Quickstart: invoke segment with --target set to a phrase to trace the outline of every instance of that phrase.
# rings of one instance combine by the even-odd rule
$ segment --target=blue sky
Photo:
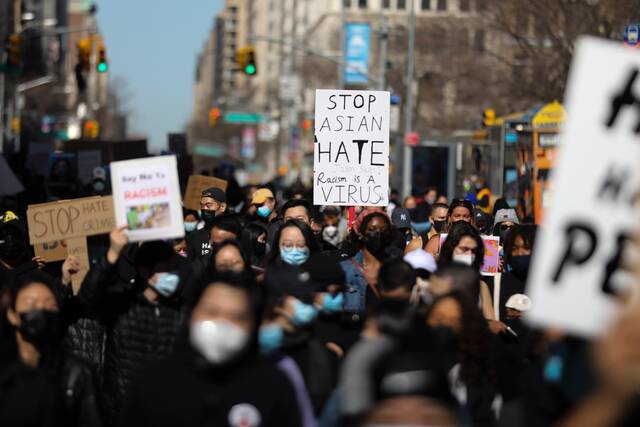
[[[110,68],[110,78],[117,77],[125,80],[130,98],[128,106],[132,113],[129,122],[129,130],[149,137],[149,149],[155,151],[166,148],[166,133],[183,129],[192,111],[193,99],[193,87],[197,54],[200,52],[213,25],[213,18],[222,6],[223,0],[98,0],[98,21],[106,42]]]

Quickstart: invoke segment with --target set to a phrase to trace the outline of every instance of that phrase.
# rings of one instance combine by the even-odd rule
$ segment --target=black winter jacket
[[[91,309],[102,318],[107,332],[105,351],[102,398],[106,419],[109,424],[113,423],[122,407],[126,393],[133,380],[150,362],[161,359],[173,353],[176,341],[185,319],[185,313],[178,300],[160,300],[156,303],[149,302],[142,294],[145,286],[135,281],[132,271],[127,272],[127,257],[122,257],[116,265],[112,265],[104,258],[88,272],[77,298],[82,307]],[[126,277],[132,278],[126,282]]]
[[[215,370],[191,350],[184,350],[170,359],[147,370],[135,384],[128,398],[123,416],[123,425],[135,427],[190,426],[210,426],[223,427],[250,426],[273,427],[300,427],[300,414],[293,388],[287,378],[273,363],[254,356],[228,367]]]

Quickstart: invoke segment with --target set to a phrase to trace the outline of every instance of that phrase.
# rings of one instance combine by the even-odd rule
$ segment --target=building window
[[[447,9],[447,1],[445,0],[438,0],[437,3],[437,10],[442,11],[446,11]]]
[[[366,4],[368,3],[367,0],[358,0],[358,7],[361,9],[366,9],[368,5]]]
[[[476,10],[479,11],[485,11],[487,7],[486,0],[476,0]]]
[[[343,0],[343,6],[345,9],[349,9],[351,6],[351,0]]]
[[[406,0],[397,0],[397,9],[405,9],[406,7]]]
[[[421,3],[421,9],[424,10],[430,10],[431,8],[431,1],[429,0],[422,0]]]
[[[385,9],[389,9],[390,7],[390,0],[382,0],[382,8]]]
[[[481,52],[481,53],[485,51],[485,31],[481,29],[476,31],[474,35],[474,49],[479,52]]]
[[[470,9],[470,0],[460,0],[459,7],[460,7],[460,11],[469,11]]]

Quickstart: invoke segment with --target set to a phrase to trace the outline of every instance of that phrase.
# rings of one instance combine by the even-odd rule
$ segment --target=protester
[[[275,220],[277,216],[276,207],[276,200],[272,191],[267,188],[260,188],[253,193],[251,200],[252,205],[256,206],[256,215],[259,220],[267,224]]]
[[[100,318],[107,327],[104,373],[102,391],[102,403],[108,425],[114,425],[125,401],[125,397],[135,376],[151,362],[170,355],[174,350],[185,315],[181,298],[183,292],[190,280],[190,270],[185,261],[175,253],[169,244],[159,241],[146,242],[139,246],[129,245],[125,227],[121,227],[110,233],[110,246],[106,256],[90,269],[75,301],[87,311]]]
[[[271,324],[278,324],[283,330],[282,340],[277,349],[293,359],[297,364],[305,380],[315,413],[319,413],[337,383],[338,355],[327,347],[316,335],[312,327],[318,316],[318,310],[313,303],[318,292],[326,291],[326,288],[314,284],[310,279],[310,274],[300,267],[288,265],[280,265],[269,269],[266,274],[264,284],[269,295],[269,301],[265,317],[271,320]]]
[[[361,248],[355,256],[341,263],[346,276],[347,289],[345,306],[345,310],[351,313],[359,315],[364,314],[366,302],[381,298],[377,283],[379,270],[387,255],[387,251],[392,240],[392,227],[390,219],[385,213],[378,211],[372,211],[365,214],[359,227],[358,238]]]
[[[274,236],[275,248],[271,250],[267,260],[267,268],[277,265],[287,264],[296,266],[305,263],[312,253],[319,251],[319,246],[310,228],[306,223],[295,220],[289,220],[281,225]]]
[[[39,257],[30,258],[27,242],[27,235],[26,224],[15,214],[11,211],[7,211],[0,215],[0,270],[6,278],[3,285],[8,284],[14,278],[41,268],[44,266],[44,261]]]
[[[255,269],[261,269],[264,264],[264,259],[266,254],[267,240],[267,229],[262,223],[256,222],[251,222],[243,227],[241,235],[241,245],[243,254],[250,260],[251,267]]]
[[[473,224],[473,206],[470,201],[463,199],[454,199],[451,204],[448,211],[446,228],[442,232],[447,233],[452,224],[461,221]],[[437,257],[440,251],[441,246],[440,233],[430,238],[425,248],[426,251]]]
[[[497,394],[496,377],[496,369],[491,347],[489,333],[486,323],[476,305],[464,292],[453,291],[435,300],[427,316],[427,323],[432,328],[437,328],[445,334],[453,334],[456,338],[455,348],[451,349],[449,354],[451,371],[449,375],[453,392],[461,404],[465,406],[470,415],[473,425],[484,426],[492,426],[496,419],[493,409]]]
[[[401,259],[390,259],[383,264],[379,270],[378,285],[380,293],[380,297],[386,299],[391,298],[409,301],[412,295],[413,289],[416,284],[416,275],[412,266],[407,262]]]
[[[491,214],[492,210],[492,192],[488,187],[484,178],[478,178],[475,185],[476,189],[477,206],[480,210],[486,214]]]
[[[145,370],[129,395],[122,425],[133,426],[197,426],[208,425],[296,427],[301,425],[301,417],[292,386],[286,376],[273,364],[259,357],[258,350],[258,331],[261,320],[262,300],[260,292],[250,278],[222,274],[204,288],[190,316],[188,332],[188,342],[172,357]]]
[[[187,253],[190,260],[195,260],[206,255],[210,254],[211,249],[210,236],[210,231],[216,217],[225,213],[226,209],[226,194],[221,188],[213,187],[202,192],[200,203],[200,207],[201,217],[204,223],[203,228],[192,232],[186,236],[187,248]]]
[[[224,215],[216,217],[212,222],[209,232],[209,250],[227,240],[237,240],[240,238],[242,231],[242,225],[238,218],[234,215]]]
[[[443,245],[440,257],[440,261],[445,262],[455,262],[469,266],[479,271],[484,260],[484,245],[480,236],[472,226],[462,221],[453,225],[447,238]],[[506,327],[503,323],[496,321],[491,294],[488,285],[482,279],[479,284],[479,303],[484,316],[490,324],[491,330],[495,333],[505,332]]]
[[[10,299],[6,317],[14,331],[12,339],[4,341],[0,350],[0,417],[4,425],[54,425],[77,426],[102,426],[101,418],[93,375],[90,369],[84,362],[65,351],[63,345],[63,338],[69,318],[61,311],[62,305],[49,276],[39,272],[34,272],[20,277],[10,290]]]
[[[494,222],[492,231],[492,235],[500,237],[500,241],[501,245],[505,245],[507,235],[510,229],[511,229],[516,225],[520,223],[516,213],[514,209],[504,209],[497,211]]]

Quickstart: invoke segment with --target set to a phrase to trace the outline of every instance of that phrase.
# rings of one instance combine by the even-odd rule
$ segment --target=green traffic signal
[[[104,73],[108,71],[108,65],[106,62],[102,62],[98,64],[97,69],[99,73]]]
[[[249,75],[254,75],[256,72],[256,66],[253,64],[247,64],[245,67],[245,73]]]

